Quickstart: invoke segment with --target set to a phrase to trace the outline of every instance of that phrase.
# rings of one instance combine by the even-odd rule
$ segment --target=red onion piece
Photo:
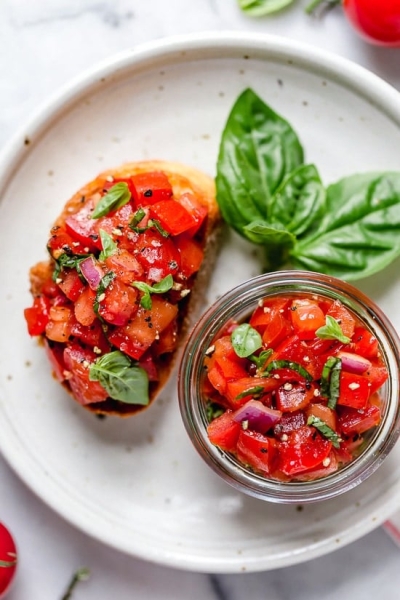
[[[83,276],[86,280],[92,290],[97,290],[102,279],[104,275],[103,271],[92,256],[89,256],[80,263],[80,269]]]
[[[254,400],[249,400],[249,401],[233,413],[233,421],[240,422],[247,421],[249,429],[262,433],[266,432],[279,422],[282,416],[282,412],[277,410],[272,409],[264,405],[260,401]]]
[[[371,366],[371,362],[367,359],[359,355],[352,353],[341,351],[336,355],[342,360],[342,366],[343,370],[356,374],[362,374],[368,370]]]

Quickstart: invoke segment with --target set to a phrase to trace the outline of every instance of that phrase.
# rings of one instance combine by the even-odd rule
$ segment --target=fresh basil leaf
[[[307,419],[307,425],[310,425],[314,427],[327,439],[332,442],[332,445],[336,448],[340,448],[340,442],[343,441],[338,434],[321,419],[312,415]]]
[[[400,255],[400,173],[389,172],[387,173],[369,173],[347,177],[327,188],[325,217],[321,221],[319,226],[313,234],[298,241],[290,251],[291,258],[295,266],[335,276],[347,280],[354,280],[368,276],[384,268]]]
[[[238,395],[237,395],[235,399],[241,399],[249,395],[253,396],[257,396],[258,395],[265,390],[263,386],[255,386],[251,388],[249,388]]]
[[[53,281],[57,280],[61,271],[65,268],[76,269],[79,275],[81,273],[80,268],[80,263],[91,254],[82,254],[78,255],[74,254],[69,254],[64,251],[58,258],[55,262],[55,268],[52,277]]]
[[[339,397],[340,387],[340,376],[342,365],[341,359],[337,357],[329,357],[323,367],[320,385],[321,391],[321,395],[328,398],[327,406],[332,409],[335,408]]]
[[[100,199],[91,215],[91,219],[96,219],[106,215],[110,212],[122,207],[129,202],[131,195],[128,186],[125,182],[119,182],[110,188],[106,194]]]
[[[313,379],[312,375],[300,364],[296,362],[288,360],[285,360],[275,360],[270,362],[266,368],[264,372],[267,375],[274,370],[286,368],[295,371],[303,377],[308,381],[312,381]]]
[[[242,358],[248,357],[262,347],[262,339],[259,333],[250,325],[245,322],[234,329],[231,335],[231,339],[234,350],[237,355]]]
[[[90,366],[89,373],[89,379],[92,381],[98,381],[105,389],[112,399],[131,404],[147,405],[149,402],[149,396],[148,389],[149,383],[146,371],[130,360],[126,355],[119,351],[112,351],[100,357]]]
[[[96,296],[93,305],[94,312],[98,315],[99,313],[99,307],[101,300],[102,302],[102,297],[108,287],[116,276],[116,274],[112,271],[107,272],[102,278],[98,287],[96,291]]]
[[[222,135],[219,151],[216,180],[217,200],[222,214],[226,222],[243,235],[243,228],[253,221],[268,220],[272,197],[287,175],[303,163],[303,151],[297,136],[290,124],[271,109],[251,89],[247,89],[237,99],[230,113]]]
[[[141,220],[146,216],[146,212],[143,208],[139,208],[134,214],[131,221],[130,220],[129,226],[132,230],[136,231],[136,227]]]
[[[99,230],[101,244],[103,249],[99,256],[99,260],[102,261],[111,256],[115,253],[118,247],[111,236],[107,232],[102,229]]]
[[[258,370],[262,370],[266,362],[270,357],[273,353],[273,349],[268,349],[260,352],[259,355],[251,355],[247,358],[256,364]]]
[[[284,227],[296,237],[301,237],[305,232],[309,233],[314,224],[318,224],[324,215],[325,203],[325,189],[320,178],[318,171],[314,165],[302,165],[288,175],[277,190],[273,198],[271,207],[270,216],[271,221],[277,221],[283,224]]]
[[[290,5],[295,1],[293,0],[238,0],[239,6],[246,13],[251,16],[258,17],[263,16],[277,12]]]
[[[330,315],[326,315],[326,324],[318,329],[317,329],[315,333],[317,337],[321,339],[330,340],[337,340],[345,344],[350,343],[351,339],[347,336],[345,336],[337,320]]]
[[[143,294],[140,303],[143,308],[150,310],[152,306],[151,298],[151,294],[155,293],[158,294],[163,294],[172,289],[174,283],[173,278],[171,274],[169,274],[160,281],[152,286],[144,282],[140,281],[136,281],[130,284],[140,290]]]
[[[222,415],[225,411],[220,405],[211,401],[207,401],[206,406],[206,416],[207,420],[209,423],[218,417]]]

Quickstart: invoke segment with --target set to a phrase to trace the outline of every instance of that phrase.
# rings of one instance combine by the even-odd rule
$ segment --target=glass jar
[[[260,499],[281,503],[304,503],[318,501],[334,497],[358,485],[373,473],[382,463],[398,439],[400,432],[400,398],[399,394],[400,352],[400,340],[393,326],[376,304],[355,287],[337,279],[319,273],[295,271],[282,271],[259,276],[243,283],[219,298],[200,319],[192,331],[183,353],[179,370],[178,385],[180,409],[185,427],[194,446],[205,461],[224,480],[239,490]],[[307,295],[311,294],[342,302],[378,340],[380,353],[389,375],[388,379],[380,391],[382,401],[380,423],[368,433],[366,442],[360,454],[333,473],[322,478],[308,481],[280,481],[255,472],[243,464],[232,454],[221,450],[209,441],[207,433],[208,422],[203,387],[206,375],[204,361],[207,353],[215,340],[230,321],[243,322],[248,318],[263,299],[277,297]]]

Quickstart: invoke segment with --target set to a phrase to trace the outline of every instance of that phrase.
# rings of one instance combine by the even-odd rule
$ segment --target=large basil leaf
[[[318,228],[310,237],[300,240],[290,252],[295,266],[325,273],[349,280],[353,280],[368,276],[382,269],[400,255],[400,172],[360,174],[347,177],[328,187],[326,199],[326,212]]]
[[[238,0],[239,5],[242,10],[251,16],[258,17],[277,12],[288,6],[294,2],[294,0]]]
[[[148,379],[146,371],[133,362],[125,355],[119,351],[112,351],[98,358],[91,366],[89,372],[89,378],[93,381],[99,381],[108,393],[111,398],[125,403],[143,405],[149,404]]]
[[[317,225],[324,214],[325,202],[325,189],[321,181],[318,171],[314,165],[302,165],[289,174],[275,193],[271,206],[270,217],[272,221],[278,221],[287,228],[287,230],[296,236],[302,236],[305,232],[309,233],[309,231]]]
[[[225,221],[242,234],[243,227],[258,219],[267,219],[273,195],[288,174],[303,163],[303,150],[296,134],[288,122],[279,116],[258,97],[251,89],[247,89],[239,96],[232,109],[223,132],[218,157],[216,182],[218,203]]]

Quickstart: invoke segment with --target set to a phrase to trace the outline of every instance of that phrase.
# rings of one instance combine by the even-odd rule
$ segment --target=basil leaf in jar
[[[345,336],[337,320],[330,315],[326,315],[326,324],[318,329],[317,329],[315,333],[318,338],[328,340],[337,340],[345,344],[351,343],[351,338]]]
[[[254,354],[258,349],[262,347],[262,339],[259,333],[247,323],[243,323],[234,330],[231,335],[231,339],[234,350],[239,357],[244,358]]]
[[[131,404],[147,405],[149,402],[149,383],[146,371],[130,360],[126,355],[119,351],[112,351],[98,358],[91,366],[89,370],[89,379],[92,381],[99,381],[112,399]]]

